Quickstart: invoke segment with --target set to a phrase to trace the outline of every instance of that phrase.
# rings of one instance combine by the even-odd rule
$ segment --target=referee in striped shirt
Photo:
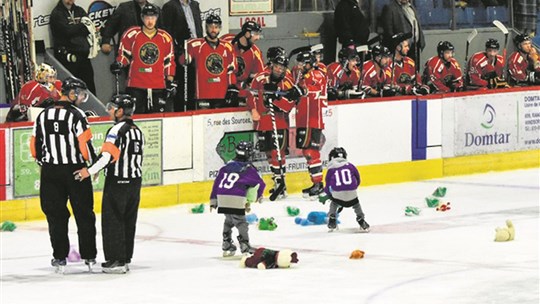
[[[104,254],[106,262],[101,264],[104,273],[126,273],[134,251],[134,242],[141,187],[144,138],[142,131],[135,125],[131,117],[135,109],[135,101],[129,94],[122,94],[113,96],[107,107],[111,119],[115,120],[115,125],[108,130],[105,141],[97,160],[92,166],[74,172],[76,180],[85,181],[88,176],[96,174],[104,168],[106,176],[102,202],[102,229]]]
[[[62,96],[51,106],[42,111],[38,116],[34,124],[30,147],[32,155],[41,167],[40,188],[40,195],[41,207],[48,221],[50,238],[53,250],[52,266],[59,268],[65,266],[70,247],[68,235],[68,225],[70,213],[67,207],[67,201],[69,197],[77,225],[79,246],[81,257],[90,268],[95,263],[96,253],[96,234],[92,181],[77,182],[73,180],[73,171],[86,167],[86,162],[95,159],[95,153],[91,142],[92,134],[85,113],[76,106],[88,99],[87,85],[80,79],[73,77],[68,77],[62,83]]]

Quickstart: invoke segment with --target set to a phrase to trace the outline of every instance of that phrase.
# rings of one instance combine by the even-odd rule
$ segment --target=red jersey
[[[449,62],[446,62],[438,56],[434,56],[427,61],[425,65],[423,79],[423,83],[430,86],[431,92],[447,93],[463,87],[463,75],[459,63],[452,57]]]
[[[143,32],[142,27],[135,26],[128,29],[124,34],[120,42],[118,55],[116,60],[124,66],[130,65],[128,76],[127,85],[129,87],[147,89],[164,89],[166,86],[165,81],[166,77],[175,75],[176,66],[174,58],[173,41],[170,35],[164,30],[158,29],[154,36],[150,37]]]
[[[477,52],[469,60],[467,69],[468,83],[469,85],[486,88],[488,85],[488,79],[487,75],[491,73],[495,72],[497,77],[503,77],[503,69],[505,64],[504,59],[501,55],[497,55],[494,61],[490,61],[486,53],[487,52]]]
[[[388,66],[385,68],[377,71],[376,67],[377,63],[372,60],[368,60],[363,65],[363,71],[361,76],[362,78],[362,90],[373,89],[379,91],[385,85],[390,84],[391,72],[390,68]]]
[[[237,63],[236,62],[237,70],[236,74],[237,82],[237,88],[243,88],[242,83],[247,80],[253,77],[264,70],[264,64],[263,60],[262,53],[256,45],[252,45],[247,51],[243,49],[238,41],[234,42],[235,34],[225,34],[220,39],[231,44],[235,55]],[[245,84],[245,86],[249,86],[249,84]]]
[[[236,61],[231,44],[222,40],[218,39],[217,43],[210,42],[205,38],[190,39],[187,43],[187,59],[184,54],[179,60],[183,63],[190,63],[194,61],[196,73],[196,99],[221,99],[225,98],[228,86],[237,84],[235,75],[236,67]]]
[[[324,124],[322,116],[322,110],[326,105],[326,100],[327,82],[326,77],[320,69],[312,69],[302,76],[298,85],[307,90],[307,95],[301,97],[297,105],[296,118],[296,126],[302,128],[311,128],[324,129]]]
[[[295,82],[296,83],[300,80],[302,72],[302,67],[298,65],[294,65],[292,71],[292,78]],[[316,68],[317,69],[322,72],[326,77],[328,68],[327,67],[324,63],[320,62],[319,62],[315,64]]]
[[[416,68],[414,60],[409,57],[403,57],[401,61],[395,61],[390,63],[389,67],[392,72],[392,68],[394,76],[391,83],[396,85],[403,89],[401,93],[406,94],[412,94],[412,90],[415,84],[421,84],[421,80],[420,75],[416,72]]]
[[[264,72],[257,74],[252,83],[251,87],[253,91],[257,91],[259,93],[249,94],[247,101],[247,106],[249,110],[256,109],[261,116],[259,121],[255,123],[255,129],[259,131],[269,131],[273,130],[271,117],[269,109],[265,106],[264,97],[264,85],[270,83],[270,77],[271,73],[264,71]],[[295,101],[289,101],[286,97],[281,97],[280,99],[274,100],[273,104],[281,110],[279,111],[274,111],[277,129],[288,129],[288,114],[295,106]],[[285,91],[291,89],[293,84],[289,77],[284,77],[277,85],[278,90]]]
[[[534,78],[530,80],[530,73],[536,71],[540,71],[540,67],[534,67],[534,63],[532,59],[527,55],[521,52],[517,51],[512,53],[508,60],[508,79],[510,84],[513,85],[517,84],[524,83],[534,82]]]
[[[27,107],[31,107],[40,106],[45,99],[49,98],[53,98],[54,100],[58,100],[61,94],[62,81],[56,80],[54,84],[46,83],[42,84],[34,80],[31,80],[22,86],[18,96],[13,102],[13,105],[17,103],[21,105],[25,105]]]
[[[359,69],[355,67],[352,71],[347,71],[341,64],[337,62],[333,62],[328,66],[327,73],[327,83],[328,87],[329,87],[341,90],[344,89],[352,89],[356,88],[359,82],[360,77],[360,73]]]

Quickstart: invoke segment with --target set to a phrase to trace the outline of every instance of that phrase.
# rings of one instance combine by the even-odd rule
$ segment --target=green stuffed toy
[[[201,204],[195,207],[191,208],[191,213],[196,214],[204,213],[205,208],[204,205],[205,204]]]
[[[440,198],[444,197],[446,194],[447,188],[445,187],[439,187],[433,192],[432,196]]]
[[[299,215],[300,211],[299,208],[291,206],[287,206],[287,212],[289,216],[295,216]]]
[[[6,221],[4,222],[3,222],[0,228],[1,231],[7,231],[11,232],[15,230],[16,229],[16,225],[12,222],[10,221]]]
[[[258,226],[259,230],[263,230],[272,231],[276,229],[278,227],[276,223],[274,222],[274,218],[272,217],[268,218],[260,218]]]
[[[410,206],[406,206],[405,211],[405,215],[408,216],[416,216],[420,215],[421,211],[421,209],[417,207]]]

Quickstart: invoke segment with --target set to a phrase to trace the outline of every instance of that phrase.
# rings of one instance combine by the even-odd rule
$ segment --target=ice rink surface
[[[259,231],[256,226],[250,225],[251,245],[277,249],[289,248],[298,252],[299,262],[289,269],[260,270],[239,268],[239,259],[225,260],[221,257],[221,233],[223,216],[216,213],[192,214],[188,211],[194,205],[181,205],[169,208],[140,210],[134,256],[130,272],[124,275],[102,274],[99,265],[103,260],[98,214],[98,262],[93,273],[88,273],[82,263],[68,264],[65,275],[55,274],[50,266],[51,250],[45,221],[18,223],[15,232],[1,232],[1,303],[93,303],[328,303],[388,303],[470,303],[539,304],[539,234],[540,170],[536,169],[455,177],[435,180],[359,188],[359,197],[368,222],[372,228],[370,234],[356,233],[357,225],[352,209],[345,209],[340,216],[340,230],[330,234],[325,226],[299,226],[286,214],[285,206],[297,206],[305,218],[310,211],[327,211],[328,206],[291,195],[286,200],[253,205],[253,212],[259,217],[274,217],[278,227],[276,231]],[[451,210],[443,213],[427,207],[423,200],[440,185],[448,188],[445,200],[451,202]],[[516,230],[516,239],[510,242],[494,242],[495,228],[504,225],[506,219],[512,219]],[[423,207],[419,217],[405,217],[404,210],[407,205]],[[365,250],[365,259],[349,260],[349,254],[356,249]],[[70,240],[76,245],[76,227],[72,218],[70,224]]]

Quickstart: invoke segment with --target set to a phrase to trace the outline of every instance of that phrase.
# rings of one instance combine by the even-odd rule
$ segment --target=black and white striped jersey
[[[88,170],[91,175],[96,173],[105,168],[106,168],[105,175],[128,179],[135,178],[142,178],[143,149],[145,141],[143,132],[135,125],[132,119],[127,119],[117,123],[108,130],[105,141],[103,144],[101,152],[97,160]]]
[[[96,155],[91,141],[92,135],[85,113],[68,101],[56,101],[54,105],[43,110],[38,116],[34,124],[30,147],[32,155],[39,163],[55,164],[83,164],[87,161],[91,162],[95,159]]]

